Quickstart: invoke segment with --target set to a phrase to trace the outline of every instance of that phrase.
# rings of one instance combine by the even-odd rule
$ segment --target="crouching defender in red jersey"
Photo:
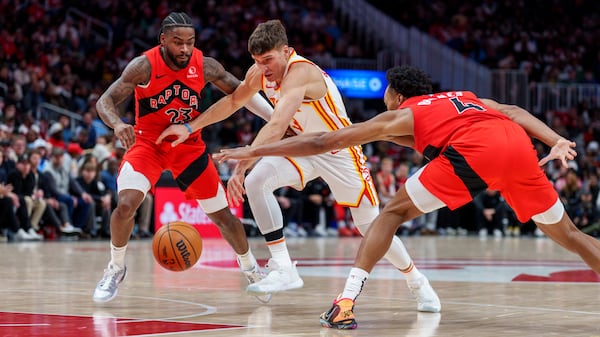
[[[578,230],[566,213],[557,193],[540,167],[551,160],[558,159],[565,165],[576,156],[575,143],[565,139],[522,108],[501,104],[489,99],[481,99],[469,91],[433,93],[429,77],[419,69],[403,66],[388,70],[387,77],[389,83],[384,96],[384,102],[388,110],[371,119],[333,132],[304,134],[288,139],[255,147],[225,149],[213,156],[220,161],[231,159],[245,159],[261,156],[304,156],[381,140],[411,147],[420,152],[430,161],[410,178],[376,218],[363,239],[343,291],[334,301],[332,308],[322,314],[320,318],[322,326],[343,329],[354,329],[357,325],[353,312],[355,301],[374,265],[384,256],[399,225],[423,214],[445,206],[455,209],[471,201],[475,195],[489,188],[500,191],[521,222],[532,219],[545,234],[564,248],[579,255],[593,270],[600,273],[600,241]],[[539,139],[552,148],[549,155],[539,161],[529,136]]]

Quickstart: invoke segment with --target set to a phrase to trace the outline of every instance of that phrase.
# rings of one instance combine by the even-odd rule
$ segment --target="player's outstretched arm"
[[[482,99],[483,103],[488,106],[499,111],[524,128],[527,133],[531,136],[542,141],[551,148],[550,154],[540,160],[539,164],[543,165],[549,161],[556,159],[561,160],[563,166],[567,167],[567,160],[573,160],[577,154],[574,148],[576,146],[575,142],[569,141],[557,133],[547,125],[531,114],[527,110],[515,105],[502,104],[490,99]]]
[[[412,130],[412,126],[401,129],[397,127],[403,120],[400,116],[404,112],[396,111],[387,111],[367,121],[351,125],[342,129],[330,132],[322,132],[306,133],[274,142],[258,145],[229,149],[222,149],[221,152],[213,155],[215,159],[221,162],[230,159],[244,160],[264,156],[305,156],[317,154],[363,144],[378,140],[394,141],[400,136],[405,136],[408,129]]]

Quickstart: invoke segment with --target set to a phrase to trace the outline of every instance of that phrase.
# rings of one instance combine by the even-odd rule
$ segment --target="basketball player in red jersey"
[[[430,78],[420,70],[407,66],[391,68],[387,73],[388,83],[383,100],[389,110],[365,122],[327,133],[311,133],[256,147],[225,149],[222,153],[214,155],[218,160],[245,159],[268,155],[305,156],[354,145],[383,140],[414,148],[431,161],[412,175],[374,221],[362,241],[344,290],[335,300],[331,309],[320,316],[322,326],[343,329],[352,329],[357,327],[353,312],[355,300],[373,267],[384,255],[399,225],[416,217],[444,206],[454,209],[472,200],[474,196],[488,188],[500,191],[521,222],[532,219],[545,234],[566,249],[577,254],[595,271],[600,273],[600,241],[578,230],[566,213],[558,195],[539,166],[558,158],[564,166],[576,156],[575,143],[563,138],[525,110],[518,107],[501,104],[489,99],[480,99],[470,92],[446,92],[431,94]],[[529,136],[536,138],[551,147],[550,154],[539,161]]]
[[[249,248],[244,228],[239,219],[231,213],[220,178],[201,137],[201,129],[192,133],[187,122],[201,114],[201,91],[207,82],[211,82],[226,94],[232,93],[241,82],[228,72],[215,59],[204,56],[200,50],[195,48],[195,30],[188,14],[175,12],[169,14],[162,22],[158,45],[130,61],[119,78],[110,86],[97,102],[97,110],[104,123],[113,129],[116,136],[127,149],[118,176],[118,203],[111,216],[111,260],[93,294],[94,302],[108,302],[116,296],[118,285],[126,276],[125,252],[134,224],[134,215],[148,191],[152,189],[164,170],[170,170],[187,199],[196,199],[207,215],[218,227],[222,235],[237,253],[240,266],[251,284],[261,279],[257,263]],[[177,147],[171,147],[168,141],[159,146],[154,143],[163,130],[171,124],[183,124],[191,131],[188,140]],[[135,95],[136,122],[135,127],[122,121],[116,107],[132,94]],[[272,112],[270,104],[257,94],[246,106],[253,112],[267,120]],[[265,294],[259,300],[268,301],[271,295]]]

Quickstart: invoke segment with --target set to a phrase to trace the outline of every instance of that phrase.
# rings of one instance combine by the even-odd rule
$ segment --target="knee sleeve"
[[[541,213],[532,216],[532,220],[537,223],[544,224],[554,224],[559,222],[562,218],[565,211],[564,206],[560,200],[561,199],[557,199],[553,206],[552,206],[547,210]]]

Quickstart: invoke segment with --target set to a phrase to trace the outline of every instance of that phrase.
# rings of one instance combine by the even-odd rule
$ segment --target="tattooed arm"
[[[135,142],[135,133],[132,125],[123,122],[117,108],[120,103],[133,94],[135,87],[140,84],[149,82],[151,71],[151,66],[146,56],[138,56],[129,62],[118,79],[110,85],[108,89],[101,95],[96,104],[98,114],[105,124],[114,130],[115,138],[116,136],[127,150]]]

